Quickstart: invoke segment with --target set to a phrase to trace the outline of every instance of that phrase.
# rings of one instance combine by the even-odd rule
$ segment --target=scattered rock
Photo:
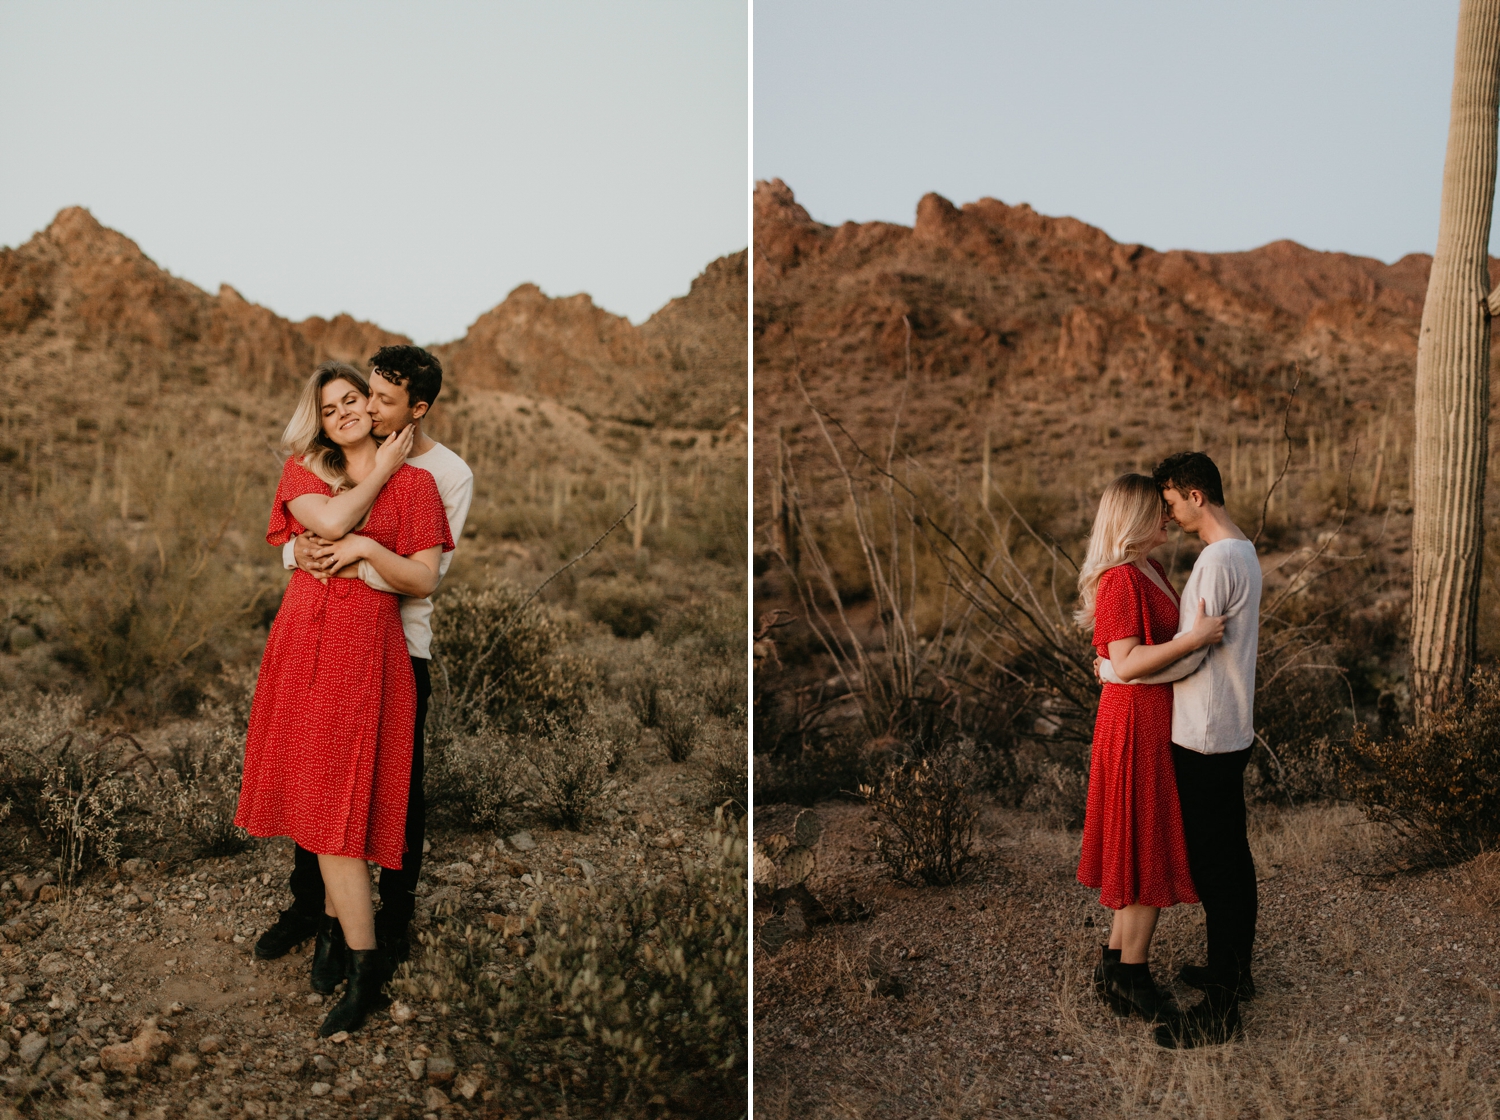
[[[523,830],[507,838],[510,846],[516,850],[523,852],[533,850],[538,846],[528,831]]]
[[[14,876],[12,880],[20,894],[23,901],[32,901],[38,898],[39,893],[44,886],[55,884],[57,878],[53,872],[46,871],[34,877],[19,875]]]
[[[685,843],[685,834],[683,830],[674,828],[667,831],[652,841],[654,846],[664,849],[674,849],[682,847]]]
[[[318,993],[310,993],[305,998],[305,1002],[311,1006],[319,1006],[324,1002],[324,998],[322,994]]]
[[[528,868],[523,864],[507,857],[502,857],[500,861],[502,867],[514,878],[520,878],[528,873]]]
[[[466,1100],[471,1100],[484,1088],[485,1080],[483,1074],[477,1071],[472,1071],[464,1073],[457,1081],[454,1091]]]
[[[171,1045],[171,1036],[159,1029],[155,1019],[148,1018],[140,1030],[131,1041],[104,1047],[98,1052],[102,1069],[137,1075],[141,1066],[155,1064]]]
[[[452,1080],[456,1071],[455,1062],[450,1056],[436,1055],[426,1060],[426,1078],[430,1084],[443,1084]]]
[[[347,1042],[350,1036],[348,1031],[340,1030],[329,1037],[330,1042],[341,1045]]]
[[[420,1058],[407,1061],[407,1068],[411,1079],[415,1081],[420,1081],[425,1076],[426,1064],[425,1060]]]
[[[330,1093],[332,1086],[329,1082],[313,1082],[309,1089],[312,1096],[317,1097],[321,1097]]]
[[[195,1054],[175,1054],[170,1060],[170,1068],[180,1076],[187,1076],[197,1069],[201,1063]]]
[[[45,1036],[32,1030],[21,1038],[18,1045],[17,1052],[23,1066],[29,1067],[36,1063],[49,1045]]]
[[[224,1046],[224,1041],[222,1036],[210,1034],[202,1037],[197,1044],[198,1051],[203,1054],[211,1054],[220,1052]]]
[[[424,1097],[423,1104],[428,1111],[441,1111],[451,1106],[451,1100],[441,1089],[435,1086],[429,1086]]]
[[[596,872],[594,866],[587,860],[580,857],[574,857],[573,862],[583,873],[585,877],[588,881],[592,882],[595,877]]]
[[[398,1000],[392,1004],[390,1011],[390,1018],[397,1023],[408,1023],[416,1016],[414,1010],[408,1005]]]
[[[302,1073],[308,1064],[305,1058],[297,1057],[277,1065],[277,1072],[286,1077],[293,1077]]]
[[[319,1053],[314,1056],[312,1060],[313,1065],[318,1073],[326,1074],[330,1074],[336,1071],[337,1065],[324,1054]]]
[[[441,876],[450,884],[472,881],[475,875],[475,868],[467,862],[456,862],[449,865],[440,872]]]
[[[11,1045],[9,1041],[0,1037],[0,1066],[8,1061],[11,1055]]]

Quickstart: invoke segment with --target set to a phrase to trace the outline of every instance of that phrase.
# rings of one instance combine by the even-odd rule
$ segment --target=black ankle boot
[[[340,922],[335,918],[325,914],[319,924],[311,970],[311,985],[314,991],[324,994],[331,994],[345,977],[347,970],[347,946]]]
[[[1154,1031],[1158,1046],[1171,1049],[1186,1049],[1220,1045],[1244,1037],[1237,1000],[1220,1001],[1205,997],[1202,1001],[1182,1014],[1170,1017]]]
[[[277,959],[285,955],[294,947],[316,935],[319,925],[319,917],[301,913],[294,908],[280,911],[277,921],[257,941],[254,948],[254,954],[258,959],[267,960]]]
[[[1102,999],[1106,999],[1106,988],[1105,971],[1107,966],[1119,964],[1122,950],[1108,948],[1107,943],[1101,947],[1101,958],[1093,973],[1093,985],[1096,995]]]
[[[1182,966],[1178,974],[1178,979],[1188,986],[1205,992],[1215,985],[1215,976],[1207,966],[1188,964]],[[1237,1000],[1252,1000],[1255,995],[1255,985],[1252,976],[1247,969],[1239,975],[1237,987],[1234,994]]]
[[[346,953],[348,964],[348,985],[344,996],[332,1009],[319,1028],[318,1037],[328,1037],[341,1031],[354,1032],[362,1026],[368,1015],[380,1004],[381,966],[382,953],[378,949],[362,950],[347,949]]]
[[[1138,1014],[1148,1022],[1159,1022],[1175,1014],[1176,1006],[1169,993],[1156,986],[1147,963],[1127,964],[1122,962],[1105,967],[1105,997],[1118,1015]]]

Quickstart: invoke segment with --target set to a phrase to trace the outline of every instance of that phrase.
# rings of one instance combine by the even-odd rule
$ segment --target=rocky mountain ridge
[[[158,267],[131,239],[98,223],[84,207],[69,207],[45,229],[17,248],[0,250],[0,356],[15,392],[51,395],[74,378],[119,380],[124,386],[147,377],[158,387],[246,384],[282,390],[296,386],[317,362],[330,358],[362,363],[381,345],[411,342],[406,337],[345,315],[292,322],[246,299],[226,284],[214,296]],[[551,398],[588,416],[633,424],[718,429],[744,416],[746,304],[744,252],[713,261],[685,296],[673,300],[639,328],[594,306],[586,294],[551,300],[533,285],[522,285],[474,324],[463,339],[434,347],[458,389],[493,389]]]
[[[900,403],[905,450],[970,472],[985,445],[997,448],[997,471],[1024,474],[1044,485],[1124,469],[1191,441],[1210,450],[1269,432],[1300,377],[1291,423],[1295,442],[1353,439],[1372,412],[1387,417],[1391,441],[1409,424],[1417,335],[1431,257],[1413,253],[1393,264],[1279,241],[1243,253],[1164,252],[1121,242],[1077,219],[1050,217],[987,197],[960,207],[933,193],[920,199],[912,227],[880,222],[827,225],[812,219],[783,182],[759,182],[754,193],[756,438],[766,445],[780,433],[795,453],[813,428],[795,378],[858,439],[885,438]],[[761,454],[757,471],[767,470],[773,457]]]

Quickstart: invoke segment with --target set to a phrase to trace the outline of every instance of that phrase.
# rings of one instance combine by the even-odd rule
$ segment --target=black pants
[[[413,656],[412,665],[417,687],[417,702],[411,772],[405,831],[406,850],[400,869],[381,868],[378,882],[381,905],[375,916],[377,936],[403,935],[414,913],[416,888],[422,861],[425,829],[424,766],[424,729],[431,689],[428,660]],[[294,864],[289,883],[293,896],[292,910],[311,916],[324,914],[325,890],[316,854],[296,844]]]
[[[1207,965],[1219,991],[1209,993],[1211,997],[1231,998],[1241,977],[1249,973],[1258,910],[1257,879],[1247,835],[1243,778],[1250,753],[1249,749],[1220,754],[1204,754],[1173,744],[1172,751],[1191,877],[1205,912],[1207,928]]]

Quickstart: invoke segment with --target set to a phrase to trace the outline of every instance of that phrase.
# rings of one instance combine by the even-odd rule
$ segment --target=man
[[[455,544],[460,543],[473,492],[473,473],[458,455],[425,434],[420,425],[441,390],[442,370],[437,358],[416,346],[387,346],[371,357],[369,410],[375,436],[386,438],[413,424],[416,430],[407,463],[430,472],[436,481]],[[418,695],[405,835],[406,849],[400,870],[382,868],[378,882],[381,904],[375,918],[377,946],[381,951],[383,984],[410,952],[409,924],[415,910],[415,892],[423,856],[425,825],[423,782],[424,727],[430,694],[431,598],[402,597],[400,610]],[[324,887],[316,855],[297,845],[289,883],[294,902],[254,946],[257,958],[274,960],[316,934],[318,939],[312,967],[314,989],[331,993],[345,974],[345,946],[338,921],[325,921]],[[307,532],[284,546],[284,567],[323,576],[330,565],[328,542]],[[375,589],[393,591],[365,561],[360,563],[360,577]],[[446,574],[454,552],[441,556],[439,578]]]
[[[1226,616],[1223,642],[1190,654],[1159,674],[1132,683],[1174,683],[1172,751],[1191,876],[1205,912],[1207,931],[1207,966],[1185,965],[1178,978],[1205,993],[1202,1002],[1155,1030],[1158,1044],[1173,1049],[1225,1043],[1240,1033],[1239,1000],[1255,994],[1250,965],[1258,907],[1256,875],[1247,835],[1243,777],[1254,735],[1252,722],[1262,575],[1254,546],[1227,514],[1220,475],[1211,458],[1200,452],[1183,452],[1165,459],[1152,473],[1172,516],[1184,531],[1198,535],[1205,545],[1183,590],[1179,634],[1192,628],[1200,598],[1210,616]],[[1119,684],[1107,659],[1098,667],[1103,680]]]

